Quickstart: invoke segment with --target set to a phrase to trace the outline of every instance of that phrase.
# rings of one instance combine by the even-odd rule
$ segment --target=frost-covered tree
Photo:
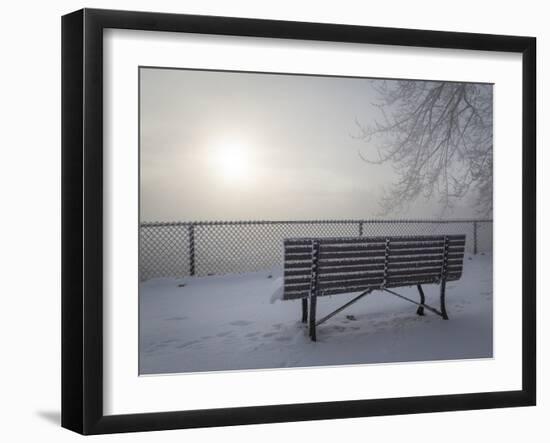
[[[490,215],[492,211],[493,98],[491,85],[467,83],[420,81],[372,81],[379,100],[374,104],[379,111],[379,116],[372,125],[364,126],[357,120],[360,131],[359,137],[368,143],[366,148],[359,153],[362,159],[373,164],[391,163],[397,175],[397,180],[385,192],[381,200],[382,213],[386,214],[404,209],[419,197],[437,198],[441,204],[443,213],[452,208],[459,200],[474,196],[477,210],[480,214]]]

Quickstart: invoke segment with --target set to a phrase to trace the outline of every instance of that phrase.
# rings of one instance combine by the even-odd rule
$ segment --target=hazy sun
[[[218,148],[214,154],[217,166],[221,175],[228,180],[234,181],[241,180],[246,177],[249,172],[249,159],[247,155],[246,150],[243,145],[237,142],[226,142],[220,144]]]

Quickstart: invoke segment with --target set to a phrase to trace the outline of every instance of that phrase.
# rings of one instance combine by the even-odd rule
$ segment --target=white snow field
[[[190,277],[179,279],[153,279],[140,283],[140,374],[154,374],[313,366],[460,359],[491,358],[493,353],[492,254],[481,255],[465,255],[463,275],[460,280],[448,283],[446,292],[447,308],[450,320],[446,321],[429,311],[423,316],[416,315],[416,306],[385,292],[375,291],[319,326],[317,330],[317,342],[310,342],[305,325],[301,324],[301,300],[284,301],[280,299],[283,281],[280,270],[226,276]],[[354,297],[357,293],[318,297],[317,317],[320,318]],[[439,285],[425,285],[426,303],[439,309]],[[399,293],[419,301],[417,287],[397,288]]]

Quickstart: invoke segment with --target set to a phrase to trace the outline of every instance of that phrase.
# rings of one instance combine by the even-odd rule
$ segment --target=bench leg
[[[301,322],[305,324],[306,322],[307,324],[308,314],[308,305],[307,298],[302,298],[302,318]]]
[[[447,320],[449,319],[447,313],[445,303],[445,294],[446,282],[444,278],[441,282],[440,295],[441,308],[441,312],[443,319]]]
[[[316,295],[312,295],[310,301],[309,323],[309,334],[312,341],[316,341]]]
[[[422,285],[417,285],[418,290],[420,295],[420,302],[422,305],[425,304],[425,295],[421,286]],[[417,310],[417,315],[422,316],[424,315],[424,308],[423,306],[419,306]]]

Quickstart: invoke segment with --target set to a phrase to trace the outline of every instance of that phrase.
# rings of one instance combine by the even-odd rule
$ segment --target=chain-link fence
[[[258,271],[282,266],[283,254],[283,239],[290,237],[374,236],[426,234],[466,234],[466,252],[473,254],[492,251],[492,220],[488,219],[478,220],[327,220],[305,221],[272,221],[156,222],[142,223],[140,227],[140,243],[139,272],[141,281],[159,277],[173,277],[217,275]]]

